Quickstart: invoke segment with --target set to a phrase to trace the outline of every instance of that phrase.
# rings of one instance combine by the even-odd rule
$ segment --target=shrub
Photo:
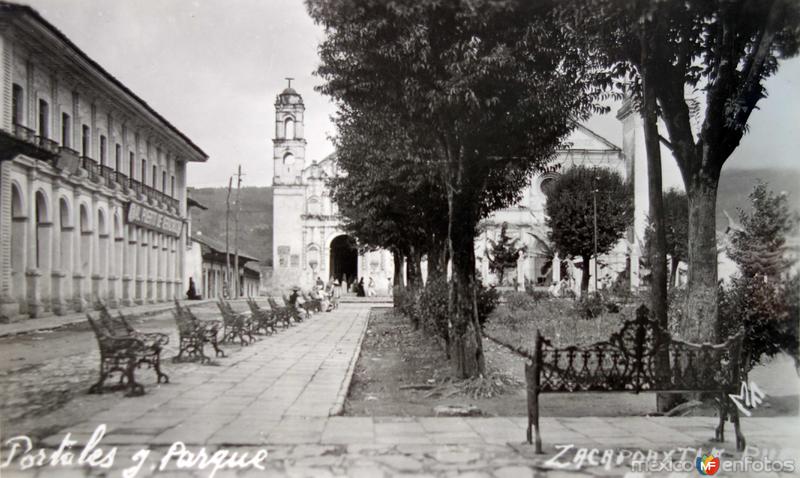
[[[599,293],[588,293],[583,295],[580,299],[576,301],[573,308],[576,315],[584,319],[593,319],[602,315],[605,311],[604,299]]]
[[[445,278],[441,277],[428,282],[425,287],[420,293],[418,297],[416,313],[419,315],[419,321],[422,328],[427,332],[443,341],[447,344],[449,340],[448,297],[448,284]]]
[[[483,328],[490,315],[496,308],[499,301],[499,294],[494,286],[486,287],[479,283],[477,287],[476,296],[477,294],[477,310],[480,327]]]
[[[745,333],[743,345],[744,366],[749,370],[756,365],[761,364],[764,358],[773,357],[783,350],[793,356],[797,365],[798,329],[798,277],[779,282],[765,280],[763,276],[759,275],[755,277],[734,277],[728,285],[721,285],[719,291],[720,334],[722,338],[733,335],[743,328]]]
[[[416,329],[419,327],[419,318],[416,309],[419,291],[406,288],[395,288],[394,295],[394,308],[411,320]]]

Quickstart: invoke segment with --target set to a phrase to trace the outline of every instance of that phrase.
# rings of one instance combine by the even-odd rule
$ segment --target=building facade
[[[226,293],[225,288],[226,283],[225,278],[228,267],[230,263],[230,275],[235,276],[236,254],[231,246],[226,258],[226,250],[224,242],[198,232],[191,235],[190,244],[187,249],[186,268],[187,277],[191,277],[195,284],[196,292],[204,299],[208,298],[231,297],[231,293]],[[259,262],[253,255],[239,250],[239,265],[240,297],[254,297],[259,295],[261,287],[261,274],[258,269],[249,263]],[[233,278],[227,282],[232,293],[234,285]],[[188,289],[188,284],[187,289],[183,291],[185,296]]]
[[[532,176],[530,183],[523,191],[520,200],[514,206],[496,211],[482,222],[479,235],[476,239],[476,267],[486,283],[497,284],[497,277],[490,269],[487,251],[491,249],[491,242],[499,239],[502,226],[506,225],[508,235],[517,240],[517,246],[524,247],[513,275],[504,279],[504,285],[515,285],[519,287],[548,286],[565,278],[576,291],[579,287],[582,272],[579,265],[554,254],[547,238],[548,232],[545,222],[545,204],[548,185],[567,169],[578,166],[607,168],[615,171],[625,180],[630,180],[632,165],[627,161],[622,149],[579,123],[565,142],[571,147],[558,152],[551,172]],[[626,270],[631,252],[629,244],[634,230],[630,230],[627,238],[620,241],[610,253],[601,255],[598,264],[598,285],[615,280],[618,274]],[[589,269],[594,271],[594,258]],[[594,281],[590,281],[590,289],[594,289]]]
[[[305,107],[301,96],[290,86],[277,96],[275,107],[275,127],[273,145],[273,275],[270,281],[274,289],[283,289],[296,285],[306,288],[311,287],[319,277],[323,282],[334,279],[351,283],[363,278],[366,287],[371,277],[377,291],[387,291],[394,271],[391,254],[387,251],[358,252],[354,240],[342,231],[336,205],[331,199],[326,180],[339,174],[334,154],[323,159],[307,162],[305,156],[304,117]]]
[[[2,2],[0,6],[0,49],[2,100],[0,119],[0,315],[7,320],[84,310],[97,299],[114,306],[170,301],[184,289],[184,256],[187,242],[186,211],[186,164],[208,160],[207,154],[94,61],[31,8]]]

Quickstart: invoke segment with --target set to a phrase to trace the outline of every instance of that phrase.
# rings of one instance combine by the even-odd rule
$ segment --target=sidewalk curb
[[[43,324],[39,327],[35,327],[36,318],[25,320],[22,324],[35,326],[26,330],[4,330],[8,324],[0,324],[0,338],[10,337],[46,331],[51,331],[71,326],[85,322],[86,320],[85,313],[95,312],[93,310],[80,313],[70,314],[75,316],[73,317],[65,318],[58,323]],[[150,317],[166,312],[174,307],[174,302],[164,302],[157,304],[152,304],[153,308],[136,313],[125,314],[125,310],[133,307],[124,307],[113,309],[111,311],[119,311],[126,315],[127,318],[134,319],[142,319]],[[214,302],[214,298],[197,301],[183,301],[183,304],[190,308],[206,305]]]
[[[374,307],[369,307],[367,310],[367,317],[362,328],[358,341],[356,345],[356,350],[351,360],[341,387],[337,395],[336,400],[332,408],[331,408],[328,416],[339,416],[343,414],[344,410],[344,404],[349,391],[350,384],[354,373],[355,367],[360,355],[362,344],[364,338],[369,324],[372,311]]]

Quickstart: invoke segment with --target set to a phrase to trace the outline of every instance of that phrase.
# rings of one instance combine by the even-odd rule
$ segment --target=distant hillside
[[[273,199],[271,187],[242,187],[241,192],[241,210],[239,216],[239,242],[240,250],[256,256],[263,265],[272,266],[272,233]],[[225,240],[225,221],[227,188],[189,188],[189,196],[207,208],[207,210],[192,209],[192,227],[194,232],[200,231],[204,234],[223,241]],[[233,251],[234,223],[236,189],[231,191],[230,240],[231,247]]]
[[[748,196],[759,179],[767,183],[769,188],[776,192],[785,191],[789,196],[789,202],[796,211],[800,212],[800,169],[795,170],[770,168],[763,168],[759,169],[723,169],[720,180],[717,203],[717,229],[724,230],[728,223],[722,211],[727,211],[731,217],[738,221],[738,209],[750,209],[750,204]]]

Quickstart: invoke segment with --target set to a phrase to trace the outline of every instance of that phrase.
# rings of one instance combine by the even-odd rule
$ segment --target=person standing
[[[375,287],[375,283],[373,278],[371,275],[369,278],[367,292],[368,297],[372,297],[376,295]]]

